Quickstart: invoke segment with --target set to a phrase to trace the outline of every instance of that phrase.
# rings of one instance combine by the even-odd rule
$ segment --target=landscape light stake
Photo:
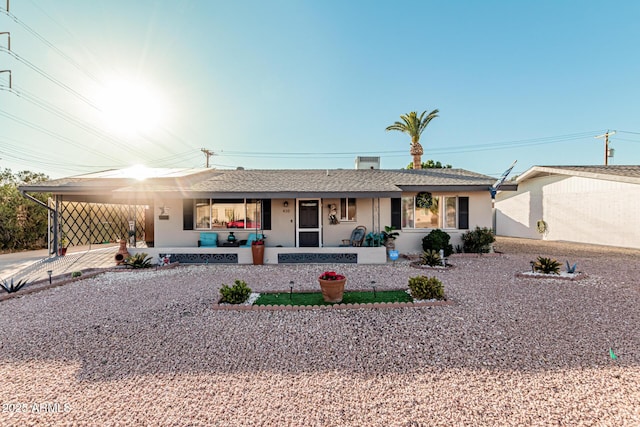
[[[292,296],[294,284],[294,281],[290,281],[290,301],[292,300]]]
[[[49,284],[52,284],[52,276],[53,270],[47,270],[47,273],[49,277]]]
[[[375,287],[376,282],[375,281],[371,281],[371,284],[373,288],[374,300],[376,297],[376,285]]]
[[[535,261],[530,261],[531,269],[532,273],[536,272],[535,271],[534,267],[535,263]]]

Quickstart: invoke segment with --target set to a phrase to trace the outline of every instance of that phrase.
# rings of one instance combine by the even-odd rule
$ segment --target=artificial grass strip
[[[254,304],[259,306],[274,305],[296,306],[333,305],[333,303],[328,303],[323,300],[322,293],[318,292],[294,292],[290,294],[289,292],[283,292],[279,293],[261,293],[259,297]],[[361,304],[389,302],[413,302],[412,297],[406,292],[402,290],[395,290],[393,291],[378,291],[374,293],[373,291],[345,291],[343,297],[342,304],[353,304],[357,303]]]

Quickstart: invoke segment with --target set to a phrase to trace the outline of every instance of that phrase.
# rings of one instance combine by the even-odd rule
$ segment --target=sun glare
[[[144,165],[140,164],[136,164],[127,168],[122,171],[123,175],[128,178],[133,178],[137,180],[142,181],[152,176],[153,172],[148,168]]]
[[[105,86],[99,96],[98,105],[102,113],[103,120],[110,131],[127,135],[145,134],[153,131],[158,128],[165,118],[166,112],[165,102],[159,92],[143,82],[121,79],[110,82]]]

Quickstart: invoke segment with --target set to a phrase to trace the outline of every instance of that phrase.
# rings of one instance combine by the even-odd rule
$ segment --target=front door
[[[320,200],[316,199],[305,199],[303,200],[298,200],[298,247],[320,247]]]

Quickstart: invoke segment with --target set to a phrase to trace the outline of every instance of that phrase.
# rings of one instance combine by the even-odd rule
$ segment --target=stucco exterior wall
[[[440,196],[452,196],[469,197],[469,229],[473,229],[477,226],[491,228],[492,226],[492,205],[489,191],[484,192],[454,193],[436,193]],[[422,239],[434,229],[429,228],[424,229],[405,229],[401,231],[400,235],[395,242],[397,250],[401,253],[422,253]],[[449,229],[444,229],[451,237],[450,243],[454,246],[462,245],[461,235],[469,230]]]
[[[526,181],[520,184],[516,194],[500,194],[496,201],[496,215],[497,231],[499,235],[518,237],[537,238],[626,247],[640,248],[640,185],[620,182],[580,177],[555,175]],[[542,234],[537,233],[536,222],[541,219],[547,223],[547,232]]]
[[[339,210],[340,203],[340,199],[331,199],[327,198],[322,200],[322,217],[324,246],[331,247],[340,245],[344,239],[349,239],[353,229],[357,226],[362,225],[367,228],[367,233],[372,232],[379,232],[383,230],[385,225],[390,225],[391,221],[391,214],[390,199],[366,198],[356,199],[356,217],[354,221],[340,220],[339,224],[331,224],[329,218],[329,205],[336,204]]]
[[[156,198],[154,201],[155,210],[153,214],[155,215],[154,222],[154,246],[159,247],[192,247],[196,246],[199,238],[199,232],[194,230],[183,230],[183,204],[182,199],[172,199]],[[163,220],[159,220],[160,207],[164,207],[169,219]]]
[[[542,193],[545,186],[557,181],[559,176],[549,176],[532,179],[518,184],[518,191],[513,191],[499,192],[496,197],[495,205],[496,225],[496,235],[536,239],[542,239],[544,236],[537,231],[536,221],[543,219],[543,214]]]
[[[328,206],[336,203],[339,207],[340,200],[326,198],[321,200],[321,218],[323,247],[338,247],[344,239],[349,239],[353,229],[359,225],[367,226],[367,232],[384,230],[385,226],[391,224],[391,199],[363,198],[356,200],[356,221],[342,221],[338,224],[330,224]],[[156,198],[154,202],[155,228],[155,246],[159,248],[166,247],[197,247],[200,230],[183,230],[183,199],[168,199]],[[273,199],[271,204],[272,224],[271,230],[265,230],[267,247],[294,247],[296,234],[296,199]],[[490,194],[486,192],[454,193],[437,193],[441,195],[469,197],[469,227],[492,227]],[[402,253],[413,253],[422,251],[422,239],[432,229],[406,229],[400,231],[400,235],[396,240],[396,248]],[[216,230],[220,242],[226,239],[231,230],[238,240],[246,239],[253,230],[227,229]],[[454,246],[461,243],[460,235],[467,230],[445,229],[452,237],[451,241]],[[160,207],[164,207],[169,216],[167,220],[159,220]],[[284,206],[285,200],[288,205]]]

